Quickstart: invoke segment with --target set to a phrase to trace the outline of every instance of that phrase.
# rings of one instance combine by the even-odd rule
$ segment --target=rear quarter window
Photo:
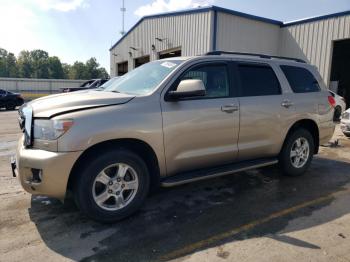
[[[320,91],[320,87],[317,80],[316,79],[310,71],[304,68],[293,66],[280,66],[288,81],[290,86],[292,89],[294,93],[303,93],[316,92]]]

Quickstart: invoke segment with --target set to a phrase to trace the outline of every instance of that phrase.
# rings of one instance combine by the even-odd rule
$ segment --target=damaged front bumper
[[[43,195],[53,197],[63,201],[65,197],[67,188],[68,179],[74,164],[82,153],[82,151],[74,152],[53,152],[37,149],[23,147],[23,136],[19,142],[16,157],[11,159],[12,176],[17,176],[23,188],[28,192],[32,194]]]

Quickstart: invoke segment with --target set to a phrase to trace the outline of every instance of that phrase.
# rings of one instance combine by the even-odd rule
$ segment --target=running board
[[[277,164],[278,160],[275,158],[271,158],[267,159],[264,159],[248,161],[240,162],[232,164],[219,167],[183,173],[165,178],[160,182],[163,187],[170,187],[184,184],[196,181],[213,178],[239,172],[271,165]]]

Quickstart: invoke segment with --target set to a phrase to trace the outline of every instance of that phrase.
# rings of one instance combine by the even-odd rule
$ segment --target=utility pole
[[[120,32],[122,36],[123,35],[125,34],[125,27],[124,29],[125,24],[124,19],[125,21],[125,14],[126,10],[125,5],[125,0],[122,0],[122,8],[120,10],[122,13],[122,31]]]

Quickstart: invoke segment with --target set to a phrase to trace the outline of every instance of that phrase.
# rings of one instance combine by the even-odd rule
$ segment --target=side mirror
[[[190,79],[186,80],[182,80],[179,84],[176,91],[170,91],[168,94],[169,98],[174,100],[182,98],[193,97],[201,96],[205,96],[206,93],[204,84],[202,80],[196,79]]]

